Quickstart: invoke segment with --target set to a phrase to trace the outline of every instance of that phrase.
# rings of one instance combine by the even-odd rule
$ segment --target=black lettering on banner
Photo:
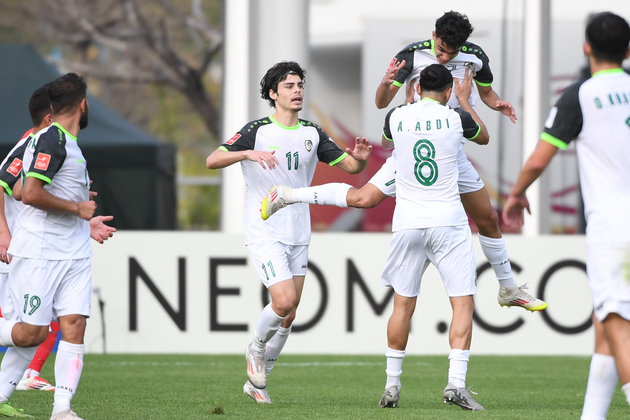
[[[162,293],[159,290],[134,257],[129,257],[129,331],[137,331],[138,306],[137,287],[137,278],[139,277],[145,284],[180,330],[185,332],[186,328],[186,259],[181,256],[178,260],[178,295],[179,311],[175,311],[169,304]]]
[[[586,276],[586,265],[584,262],[576,260],[563,260],[551,266],[544,274],[539,284],[538,295],[541,300],[545,300],[545,291],[547,284],[555,273],[563,268],[572,267],[583,270]],[[578,334],[587,330],[592,326],[592,313],[585,322],[575,327],[566,327],[554,321],[551,316],[548,310],[542,310],[541,314],[546,324],[550,326],[554,330],[560,333],[569,335]]]
[[[222,265],[246,265],[247,262],[245,258],[218,258],[214,259],[210,259],[210,331],[248,331],[248,324],[221,324],[218,320],[218,301],[220,295],[240,296],[240,288],[220,288],[218,285],[218,268]]]
[[[393,288],[388,291],[381,303],[377,303],[362,278],[352,260],[348,259],[347,262],[347,302],[346,306],[347,310],[347,323],[346,330],[350,332],[354,331],[354,284],[358,285],[363,294],[366,298],[371,307],[377,315],[381,315],[394,295],[394,291]]]
[[[291,332],[304,332],[314,327],[322,318],[326,310],[328,302],[328,290],[326,281],[320,269],[313,263],[309,259],[308,266],[308,270],[313,272],[319,284],[321,292],[321,298],[317,312],[311,320],[303,324],[298,324],[294,322],[292,328]],[[261,296],[263,308],[269,304],[269,295],[266,287],[263,285],[261,290],[262,294]]]
[[[501,334],[506,334],[514,331],[524,324],[524,320],[520,317],[514,322],[512,324],[502,327],[498,327],[490,324],[482,319],[477,310],[476,306],[473,315],[473,319],[478,326],[487,331],[492,333]],[[479,279],[482,273],[491,268],[491,265],[488,261],[477,268],[477,279]],[[513,272],[519,273],[522,271],[522,267],[513,261],[510,261]]]

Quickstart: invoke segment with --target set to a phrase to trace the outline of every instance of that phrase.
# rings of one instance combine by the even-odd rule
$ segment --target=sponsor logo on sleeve
[[[39,153],[37,156],[36,161],[34,167],[35,169],[44,170],[44,171],[48,169],[49,163],[50,163],[51,155],[43,153]]]
[[[241,136],[241,134],[236,134],[226,142],[227,145],[231,145],[235,143]]]
[[[11,164],[7,169],[7,171],[15,177],[17,177],[22,169],[23,163],[19,158],[14,158],[13,162]]]
[[[396,64],[397,60],[395,57],[390,63],[388,68],[387,71],[388,73]]]

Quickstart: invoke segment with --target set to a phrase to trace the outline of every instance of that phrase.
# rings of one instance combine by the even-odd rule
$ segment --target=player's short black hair
[[[261,89],[260,90],[261,97],[267,101],[270,105],[270,106],[275,108],[275,101],[269,97],[269,92],[271,90],[277,93],[278,84],[290,74],[294,74],[299,76],[303,83],[305,83],[306,72],[297,62],[291,61],[283,61],[276,64],[271,68],[267,72],[260,82]]]
[[[467,16],[455,11],[446,12],[446,13],[436,20],[435,29],[436,37],[441,39],[447,46],[456,49],[460,48],[467,40],[474,29],[470,23]]]
[[[87,85],[85,79],[81,76],[75,73],[68,73],[60,77],[49,83],[48,93],[54,114],[59,114],[64,112],[71,108],[77,107],[87,96]]]
[[[625,58],[630,42],[630,27],[627,21],[621,17],[611,12],[605,12],[594,15],[586,26],[585,34],[585,38],[591,47],[593,56],[598,60],[608,62],[621,64]]]
[[[427,67],[420,73],[420,86],[423,91],[443,92],[453,86],[453,78],[451,73],[445,66],[438,64],[433,64]]]
[[[39,88],[34,91],[30,98],[28,106],[29,111],[32,122],[34,127],[40,125],[46,115],[52,113],[51,105],[48,93],[49,83]]]

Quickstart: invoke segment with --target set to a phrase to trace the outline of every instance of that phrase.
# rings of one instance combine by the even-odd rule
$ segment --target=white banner
[[[242,236],[215,233],[153,232],[119,232],[102,246],[94,243],[93,276],[94,298],[86,338],[87,352],[130,353],[173,353],[228,354],[242,353],[251,339],[267,295],[252,266]],[[500,308],[496,299],[498,283],[481,250],[477,238],[473,237],[478,265],[478,290],[472,348],[473,354],[554,354],[587,355],[592,353],[594,341],[590,318],[592,306],[585,270],[585,237],[573,235],[530,238],[509,235],[506,240],[517,284],[528,284],[530,293],[547,301],[550,307],[542,313],[531,313],[519,308]],[[390,234],[342,233],[313,234],[305,289],[294,328],[284,352],[296,354],[383,354],[386,347],[386,327],[393,303],[391,289],[380,286],[381,270],[389,250]],[[408,354],[448,354],[448,329],[452,310],[436,269],[431,266],[424,276],[407,349]],[[102,312],[98,300],[104,303]]]

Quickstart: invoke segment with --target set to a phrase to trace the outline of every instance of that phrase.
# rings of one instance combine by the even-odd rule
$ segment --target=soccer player
[[[271,303],[264,308],[251,343],[246,350],[248,380],[244,386],[244,392],[259,403],[271,403],[266,388],[266,376],[270,372],[288,337],[301,296],[308,262],[308,248],[311,232],[309,206],[305,204],[292,206],[290,210],[267,222],[260,219],[259,206],[271,186],[282,183],[296,188],[310,186],[318,160],[353,174],[360,173],[365,167],[372,148],[367,140],[357,138],[355,148],[343,150],[318,126],[297,116],[303,105],[304,95],[305,71],[295,62],[282,61],[270,68],[261,81],[260,95],[276,110],[273,115],[248,123],[237,133],[209,156],[206,163],[209,169],[223,168],[240,161],[247,188],[244,229],[246,243],[255,269],[271,296]]]
[[[376,104],[379,109],[389,105],[403,83],[410,84],[420,76],[422,70],[433,63],[446,66],[456,78],[463,79],[467,69],[473,72],[480,98],[489,107],[502,113],[515,122],[517,117],[510,103],[501,100],[491,86],[493,79],[488,57],[480,47],[467,41],[473,29],[467,17],[451,10],[437,20],[431,39],[410,44],[395,56],[376,93]],[[532,312],[545,309],[548,304],[524,292],[525,286],[518,287],[513,277],[504,238],[501,233],[496,212],[492,206],[483,182],[462,149],[459,156],[459,189],[463,206],[478,227],[480,244],[499,281],[498,303],[502,306],[521,307]],[[390,196],[395,196],[395,152],[366,185],[359,189],[352,188],[346,184],[329,184],[296,191],[280,187],[272,190],[275,200],[266,200],[262,210],[263,217],[268,217],[283,206],[292,203],[328,204],[343,207],[372,208]],[[453,108],[459,107],[460,101],[453,94],[447,104]],[[469,101],[474,109],[478,98],[477,92],[473,88]]]
[[[387,380],[384,393],[379,403],[380,407],[397,407],[401,386],[400,380],[411,318],[414,312],[423,273],[432,262],[440,272],[453,312],[449,335],[450,346],[448,383],[443,393],[444,401],[475,412],[485,409],[470,396],[465,386],[465,381],[472,337],[472,319],[476,289],[476,265],[468,220],[461,202],[457,184],[459,152],[467,139],[484,144],[489,140],[487,129],[466,99],[470,94],[472,82],[467,70],[461,85],[443,65],[433,64],[422,70],[418,91],[422,99],[415,103],[396,107],[387,114],[383,131],[383,142],[393,141],[397,152],[396,191],[396,204],[392,227],[394,233],[390,246],[390,252],[383,268],[381,284],[394,289],[394,309],[387,326]],[[452,93],[454,79],[456,95],[462,99],[462,108],[452,109],[446,105]]]
[[[90,183],[85,160],[78,145],[77,135],[88,123],[87,85],[82,77],[69,72],[50,83],[48,93],[52,107],[53,124],[37,133],[28,143],[24,153],[22,202],[27,205],[16,220],[8,253],[12,257],[9,287],[15,318],[0,320],[0,344],[9,347],[0,367],[0,402],[7,403],[15,387],[34,355],[37,346],[46,340],[49,324],[54,317],[58,318],[63,339],[59,344],[55,365],[56,388],[51,420],[81,419],[71,409],[70,404],[78,385],[83,367],[85,320],[90,314],[91,291],[90,240],[90,223],[96,207],[89,191]],[[17,417],[29,417],[21,413]]]
[[[566,149],[569,143],[575,139],[582,195],[585,207],[587,248],[587,274],[594,305],[595,349],[591,362],[582,419],[605,419],[618,379],[630,405],[630,222],[628,218],[630,211],[630,76],[621,69],[621,62],[630,56],[630,25],[621,17],[609,12],[594,15],[586,26],[584,52],[589,60],[592,77],[578,82],[567,88],[550,112],[538,145],[523,167],[508,197],[503,212],[504,219],[515,227],[523,224],[523,208],[529,210],[529,204],[525,194],[527,189],[541,174],[559,149]]]

